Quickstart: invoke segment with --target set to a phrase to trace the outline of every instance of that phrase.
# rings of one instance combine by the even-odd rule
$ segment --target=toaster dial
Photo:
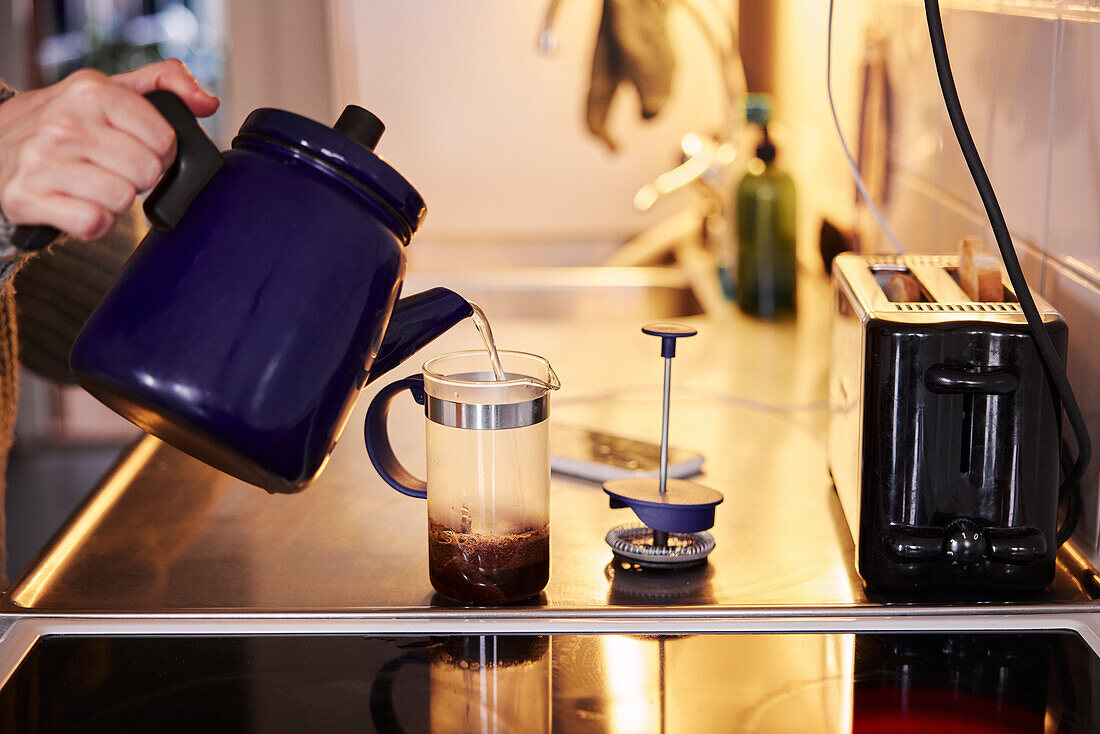
[[[953,567],[968,568],[979,563],[987,553],[988,544],[982,529],[978,524],[966,518],[956,518],[944,528],[942,554]]]

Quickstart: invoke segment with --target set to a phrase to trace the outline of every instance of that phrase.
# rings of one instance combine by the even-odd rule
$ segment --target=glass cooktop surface
[[[563,732],[850,732],[1085,733],[1100,730],[1098,660],[1078,635],[1069,632],[1007,633],[731,634],[676,636],[625,636],[607,635],[396,637],[331,635],[291,636],[45,636],[38,639],[0,690],[0,730],[36,734],[92,732]]]

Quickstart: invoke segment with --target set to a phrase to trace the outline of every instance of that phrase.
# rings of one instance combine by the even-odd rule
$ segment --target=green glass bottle
[[[738,240],[738,287],[739,305],[744,313],[766,319],[776,319],[793,316],[796,310],[795,189],[793,179],[774,165],[776,149],[768,137],[766,120],[761,123],[763,133],[762,140],[737,190]]]

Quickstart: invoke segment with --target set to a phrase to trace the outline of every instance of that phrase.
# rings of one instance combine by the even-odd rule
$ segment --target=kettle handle
[[[224,165],[222,154],[200,126],[197,119],[178,96],[168,91],[158,90],[144,95],[175,131],[177,139],[177,154],[175,160],[145,200],[143,208],[154,228],[163,231],[172,229],[179,223],[187,209],[205,186]]]
[[[373,466],[386,483],[402,494],[421,499],[427,499],[427,483],[411,474],[395,456],[389,439],[387,423],[388,411],[392,401],[402,390],[409,389],[417,403],[423,405],[426,400],[422,375],[416,374],[397,381],[388,385],[378,392],[371,402],[367,412],[364,431],[366,448]]]
[[[146,98],[175,130],[177,141],[177,153],[176,158],[146,199],[143,207],[154,228],[162,231],[171,229],[178,224],[186,210],[209,181],[225,165],[221,153],[203,130],[195,117],[177,95],[162,89],[145,94]],[[33,251],[45,248],[61,235],[55,227],[27,225],[16,227],[10,241],[20,250]]]

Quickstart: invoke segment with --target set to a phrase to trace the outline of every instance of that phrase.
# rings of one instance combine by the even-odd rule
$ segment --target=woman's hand
[[[152,64],[130,72],[110,77],[91,70],[81,70],[52,86],[19,94],[0,105],[0,211],[13,224],[48,225],[82,240],[97,240],[111,231],[118,216],[128,210],[138,193],[151,189],[175,158],[176,146],[174,130],[142,95],[153,90],[166,90],[177,94],[196,116],[207,117],[219,107],[219,100],[201,88],[181,61],[171,60]]]

